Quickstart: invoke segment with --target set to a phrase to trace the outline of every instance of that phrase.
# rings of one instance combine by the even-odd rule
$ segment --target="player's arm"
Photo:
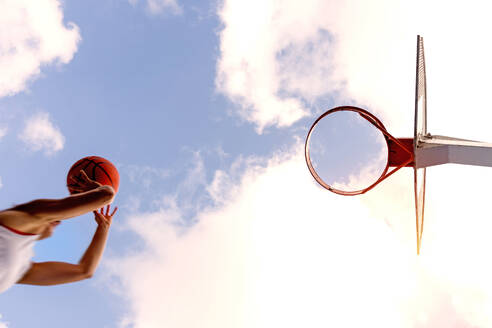
[[[74,264],[61,262],[49,262],[33,263],[31,267],[23,277],[18,282],[19,284],[42,285],[46,286],[51,285],[55,285],[79,281],[85,279],[92,277],[100,261],[105,247],[112,218],[115,213],[117,208],[109,215],[109,206],[107,206],[105,214],[102,208],[99,212],[95,212],[95,218],[98,224],[98,227],[89,246],[82,257],[78,264]]]
[[[15,207],[10,210],[19,210],[34,216],[51,221],[62,220],[78,216],[103,207],[111,203],[115,195],[114,189],[109,186],[103,186],[97,182],[88,178],[84,171],[81,172],[77,186],[72,188],[79,193],[60,199],[38,199]]]
[[[23,277],[17,283],[21,284],[38,285],[45,286],[61,284],[79,281],[85,279],[90,278],[91,276],[90,272],[86,271],[80,264],[74,264],[62,262],[42,262],[38,263],[33,263],[31,267]]]

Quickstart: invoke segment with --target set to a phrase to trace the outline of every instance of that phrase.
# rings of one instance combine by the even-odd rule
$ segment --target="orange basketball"
[[[67,176],[67,186],[70,193],[73,194],[74,192],[69,186],[74,185],[74,181],[69,177],[75,177],[79,175],[81,170],[85,172],[89,178],[98,182],[103,185],[107,185],[112,186],[116,193],[118,191],[119,183],[119,174],[115,166],[109,161],[101,157],[95,156],[88,156],[77,161],[70,169]]]

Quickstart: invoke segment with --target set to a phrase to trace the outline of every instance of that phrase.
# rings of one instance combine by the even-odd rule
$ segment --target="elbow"
[[[89,279],[93,277],[94,273],[94,271],[92,270],[83,270],[81,274],[81,276],[82,280]]]
[[[100,193],[101,191],[101,197],[105,204],[110,204],[113,200],[116,194],[113,188],[110,186],[105,185],[100,187],[101,188]]]
[[[78,275],[80,280],[83,280],[92,278],[95,272],[96,268],[97,267],[95,267],[89,263],[84,262],[86,261],[81,260],[78,265],[77,272]]]

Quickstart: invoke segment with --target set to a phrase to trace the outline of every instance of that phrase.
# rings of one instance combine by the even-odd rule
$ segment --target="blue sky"
[[[88,155],[104,156],[117,165],[121,176],[120,189],[114,203],[121,208],[115,218],[105,255],[94,278],[79,283],[53,287],[15,286],[0,296],[0,327],[215,327],[451,327],[487,327],[492,323],[489,253],[491,249],[487,183],[492,174],[486,169],[453,166],[429,169],[428,203],[422,256],[415,258],[412,173],[403,169],[365,196],[345,198],[331,194],[315,184],[303,160],[303,142],[309,126],[325,109],[344,104],[361,106],[376,114],[396,137],[412,136],[416,34],[425,35],[429,91],[429,130],[440,134],[492,141],[487,104],[490,49],[486,42],[489,20],[481,18],[489,11],[478,2],[468,6],[449,5],[444,15],[438,2],[426,2],[424,13],[405,3],[381,0],[376,2],[272,1],[268,0],[248,1],[113,0],[95,1],[21,0],[0,2],[0,165],[0,207],[5,208],[31,199],[65,197],[65,175],[75,160]],[[96,228],[91,214],[61,224],[53,237],[36,245],[36,260],[78,261]],[[352,153],[366,155],[367,148],[359,144]],[[334,170],[346,168],[342,159]],[[466,21],[466,26],[456,26],[455,20]],[[434,24],[438,12],[443,22]]]
[[[218,32],[220,23],[215,14],[217,4],[205,2],[189,3],[182,14],[162,13],[152,14],[143,3],[133,4],[115,1],[82,3],[67,1],[63,3],[64,25],[71,21],[78,26],[80,40],[69,64],[52,63],[42,65],[41,72],[23,91],[1,98],[2,125],[8,128],[2,140],[2,157],[11,159],[2,163],[2,207],[37,198],[66,196],[65,175],[71,164],[85,155],[98,154],[112,160],[120,169],[122,189],[114,203],[120,207],[107,253],[127,251],[138,244],[134,237],[116,227],[133,209],[136,198],[140,204],[138,210],[156,209],[155,203],[165,194],[172,192],[197,160],[206,162],[205,179],[210,180],[215,169],[228,167],[237,156],[262,155],[271,153],[275,148],[294,141],[287,132],[270,130],[259,136],[250,123],[239,120],[233,113],[233,104],[215,90],[215,68],[218,51]],[[50,322],[51,326],[66,326],[69,319],[72,327],[111,326],[125,313],[121,300],[95,279],[78,285],[56,287],[51,290],[19,286],[1,296],[3,318],[14,327],[32,326],[35,322]],[[87,245],[95,226],[91,214],[62,225],[54,238],[37,244],[35,261],[52,260],[77,261]],[[46,114],[50,123],[63,137],[63,149],[51,150],[49,145],[35,151],[19,139],[28,119],[40,113]],[[34,315],[27,317],[17,308],[20,303],[25,304]],[[196,181],[197,193],[201,192],[203,181]]]

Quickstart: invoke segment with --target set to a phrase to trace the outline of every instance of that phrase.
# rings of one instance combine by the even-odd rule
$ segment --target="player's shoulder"
[[[35,219],[43,219],[42,211],[47,207],[53,207],[57,205],[61,200],[41,199],[35,199],[35,200],[14,206],[4,211],[6,217],[14,217],[18,219],[22,218]]]
[[[21,217],[26,216],[27,213],[20,211],[12,209],[8,209],[4,210],[1,210],[0,213],[0,223],[5,223],[13,218],[17,218]]]
[[[33,223],[33,221],[37,221],[40,219],[25,211],[24,212],[21,208],[13,208],[0,211],[0,224],[6,226],[17,229],[19,228],[23,228],[26,224],[29,225]]]

